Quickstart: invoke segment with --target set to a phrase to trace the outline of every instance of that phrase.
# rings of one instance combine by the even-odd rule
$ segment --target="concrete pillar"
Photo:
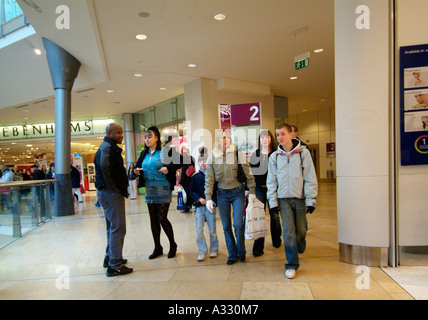
[[[390,132],[391,116],[393,108],[391,78],[395,77],[391,69],[390,59],[391,45],[390,34],[391,18],[390,0],[368,0],[363,2],[358,0],[335,0],[335,46],[336,98],[336,137],[337,159],[337,201],[338,237],[341,260],[355,264],[376,265],[385,265],[390,241],[391,180],[391,136]]]
[[[46,50],[48,63],[55,93],[55,177],[57,181],[55,184],[55,207],[54,216],[65,216],[74,214],[74,204],[71,185],[70,171],[71,135],[70,127],[71,117],[71,90],[80,68],[81,63],[66,51],[55,43],[43,37],[43,42]]]
[[[126,167],[128,170],[130,163],[134,163],[137,161],[136,156],[136,148],[135,144],[133,122],[133,118],[132,114],[128,113],[121,115],[123,116],[124,128],[123,128],[125,147]]]

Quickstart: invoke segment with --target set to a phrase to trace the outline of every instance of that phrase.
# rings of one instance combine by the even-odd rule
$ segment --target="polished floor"
[[[173,208],[169,211],[169,218],[173,225],[178,249],[176,257],[169,260],[166,255],[153,260],[148,259],[153,247],[147,207],[144,203],[144,196],[126,201],[127,217],[127,234],[125,240],[124,257],[129,260],[128,265],[135,269],[131,275],[107,278],[102,264],[106,242],[103,210],[94,206],[96,200],[95,191],[84,194],[84,203],[76,203],[76,215],[54,218],[6,247],[0,251],[0,299],[108,299],[213,300],[290,300],[360,299],[395,300],[416,299],[393,279],[399,277],[399,268],[359,268],[339,261],[336,219],[336,185],[331,183],[320,184],[318,205],[313,215],[308,215],[309,226],[306,252],[301,255],[301,266],[295,279],[291,280],[284,277],[285,254],[283,245],[279,248],[273,248],[270,238],[266,238],[265,254],[255,258],[251,253],[252,241],[246,241],[247,259],[245,263],[226,264],[227,254],[221,222],[217,216],[217,232],[220,243],[220,250],[218,258],[208,258],[202,262],[197,261],[198,252],[195,242],[195,213],[181,213]],[[411,271],[405,279],[417,285],[421,283]],[[162,231],[162,243],[165,254],[169,248],[166,236]],[[425,268],[422,273],[426,279]]]

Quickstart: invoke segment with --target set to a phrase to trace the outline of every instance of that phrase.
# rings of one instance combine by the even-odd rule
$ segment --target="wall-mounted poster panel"
[[[412,165],[419,165],[428,164],[428,44],[426,45],[407,46],[400,48],[400,122],[401,144],[401,165],[405,166]]]

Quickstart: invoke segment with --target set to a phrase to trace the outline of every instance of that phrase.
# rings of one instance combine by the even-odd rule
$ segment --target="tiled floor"
[[[147,208],[141,195],[138,200],[127,200],[127,234],[125,240],[124,257],[129,260],[128,265],[134,268],[134,272],[126,276],[107,278],[102,264],[106,242],[103,210],[94,206],[96,199],[95,192],[86,192],[84,204],[76,204],[76,216],[55,218],[0,251],[0,299],[130,299],[195,300],[216,299],[220,300],[335,299],[414,299],[381,268],[368,268],[363,273],[357,272],[357,266],[339,262],[336,220],[336,193],[335,184],[321,184],[317,209],[312,215],[308,215],[309,227],[306,252],[301,255],[301,266],[294,280],[284,278],[284,247],[273,248],[270,239],[266,238],[265,255],[256,258],[251,255],[252,241],[246,241],[247,262],[226,266],[227,254],[221,222],[217,216],[217,232],[220,242],[220,253],[218,257],[199,262],[195,239],[194,213],[183,214],[175,210],[170,210],[169,217],[173,225],[178,248],[177,257],[170,259],[165,255],[154,260],[147,259],[153,248]],[[162,231],[162,243],[166,252],[169,248],[166,236]]]

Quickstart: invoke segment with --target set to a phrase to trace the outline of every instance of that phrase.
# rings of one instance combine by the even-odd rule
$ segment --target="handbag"
[[[241,164],[239,164],[238,151],[237,149],[236,152],[237,166],[237,180],[242,183],[246,182],[247,180],[247,178]]]
[[[195,167],[192,165],[190,165],[187,169],[185,173],[187,177],[191,177],[195,171]]]
[[[256,198],[256,199],[251,202],[249,202],[246,210],[245,221],[245,233],[244,235],[246,240],[255,240],[264,237],[266,237],[269,233],[268,227],[266,221],[266,216],[265,212],[264,205],[261,201]]]
[[[80,188],[81,194],[87,193],[86,192],[86,191],[82,184],[80,184]]]
[[[183,196],[183,192],[181,189],[179,192],[178,190],[177,201],[177,210],[183,211],[181,210],[186,210],[185,201],[184,203]]]

